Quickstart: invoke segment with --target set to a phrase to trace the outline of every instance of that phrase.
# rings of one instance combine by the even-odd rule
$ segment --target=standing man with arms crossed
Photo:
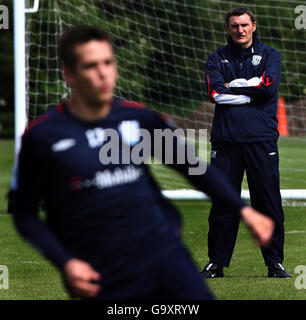
[[[17,196],[14,219],[19,232],[57,266],[62,274],[67,289],[72,297],[110,299],[211,299],[212,297],[180,238],[174,224],[180,223],[174,207],[162,195],[145,164],[126,163],[102,163],[99,150],[105,143],[106,130],[112,129],[122,141],[136,141],[138,129],[143,128],[148,130],[152,139],[154,129],[173,129],[164,117],[134,102],[119,99],[113,96],[117,78],[117,66],[110,37],[97,27],[81,26],[64,32],[59,41],[59,54],[62,60],[65,78],[72,89],[70,97],[58,105],[56,109],[39,118],[30,124],[24,135],[19,160]],[[178,144],[174,142],[173,167],[188,178],[194,185],[217,201],[224,201],[237,215],[242,217],[262,245],[267,244],[273,231],[273,221],[249,207],[215,169],[209,167],[203,175],[188,175],[190,166],[185,158],[185,164],[177,164],[176,157]],[[43,200],[46,211],[46,223],[39,220],[38,213],[39,204]],[[123,149],[120,142],[118,153],[131,152]]]
[[[211,136],[212,147],[211,152],[211,165],[219,169],[225,175],[240,195],[244,171],[246,171],[252,206],[273,219],[276,225],[270,246],[262,249],[262,253],[265,263],[268,268],[268,277],[283,278],[291,277],[285,270],[282,264],[283,260],[284,234],[284,217],[280,192],[279,169],[279,159],[277,143],[278,138],[277,123],[278,86],[281,78],[281,58],[279,52],[259,41],[256,31],[256,21],[252,12],[245,8],[236,8],[227,13],[225,25],[228,36],[228,44],[209,55],[206,65],[205,79],[210,99],[216,104]],[[239,225],[239,219],[222,203],[213,202],[209,218],[208,251],[210,262],[204,268],[202,272],[206,278],[223,277],[223,266],[228,267],[233,253]]]

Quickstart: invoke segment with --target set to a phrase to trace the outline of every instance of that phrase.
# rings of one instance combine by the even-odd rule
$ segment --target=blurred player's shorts
[[[11,190],[13,189],[9,190],[8,195],[7,193],[8,203],[7,213],[10,214],[14,214],[16,209],[16,192],[17,194],[16,190]]]

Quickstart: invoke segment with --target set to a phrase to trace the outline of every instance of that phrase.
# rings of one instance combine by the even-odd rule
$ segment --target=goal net
[[[280,157],[281,189],[295,189],[289,192],[295,198],[299,198],[306,186],[306,32],[295,22],[299,15],[295,9],[302,2],[298,1],[265,0],[251,1],[195,0],[69,0],[40,0],[37,12],[26,14],[26,98],[28,120],[43,113],[70,92],[62,79],[56,47],[58,36],[64,30],[74,25],[87,24],[97,25],[107,30],[113,36],[120,75],[116,89],[116,95],[126,99],[139,101],[152,108],[169,114],[177,125],[183,128],[196,129],[206,128],[210,131],[215,107],[209,102],[205,86],[204,73],[205,62],[210,52],[214,51],[226,43],[226,33],[224,29],[224,19],[226,12],[235,7],[247,6],[256,16],[259,36],[262,41],[280,51],[282,58],[282,77],[279,93],[285,108],[288,131],[288,135],[281,136],[279,141]],[[155,165],[153,171],[164,190],[191,189],[186,181],[164,166]],[[25,0],[26,8],[32,7],[35,0]],[[243,188],[247,190],[247,184],[244,179]],[[184,191],[181,195],[187,197],[188,192]],[[202,196],[193,192],[194,197]]]

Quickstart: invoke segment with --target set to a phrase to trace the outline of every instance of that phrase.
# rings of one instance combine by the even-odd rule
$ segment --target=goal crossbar
[[[175,190],[163,190],[162,192],[165,197],[171,200],[210,200],[210,199],[205,193],[198,191],[190,189],[179,189]],[[283,200],[305,200],[306,198],[306,189],[282,189],[281,192],[281,196]],[[246,200],[250,200],[250,195],[249,190],[242,190],[241,195],[242,198]]]

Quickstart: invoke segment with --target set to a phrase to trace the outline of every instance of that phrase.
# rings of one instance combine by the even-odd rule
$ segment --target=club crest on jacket
[[[258,55],[253,55],[252,62],[253,65],[256,66],[254,65],[259,65],[260,61],[261,61],[262,57]]]

